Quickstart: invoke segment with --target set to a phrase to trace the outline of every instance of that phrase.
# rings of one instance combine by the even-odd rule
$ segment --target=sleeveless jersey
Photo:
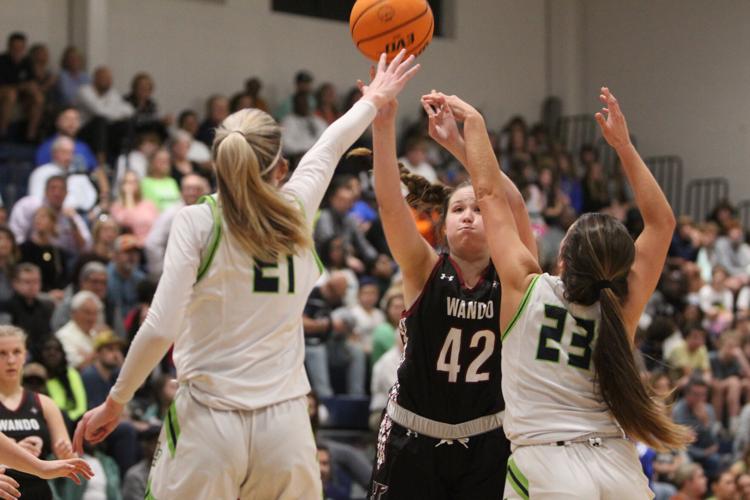
[[[456,424],[501,411],[504,406],[501,391],[499,315],[500,284],[493,266],[489,266],[473,289],[466,288],[458,267],[448,255],[442,255],[436,264],[419,297],[402,318],[399,329],[405,343],[404,359],[398,370],[398,381],[393,390],[399,405],[423,417],[445,423]]]
[[[515,316],[503,334],[502,389],[506,404],[504,427],[507,436],[514,445],[539,444],[576,439],[592,433],[603,434],[622,433],[614,417],[601,397],[594,379],[593,353],[600,321],[600,310],[598,302],[588,307],[572,303],[564,299],[564,287],[560,278],[544,274],[535,277],[528,289]]]
[[[43,443],[42,451],[39,458],[44,459],[51,453],[51,440],[40,399],[38,394],[24,389],[20,404],[15,411],[9,409],[0,402],[0,431],[8,437],[18,442],[29,436],[36,436],[41,438]],[[49,490],[45,480],[32,475],[9,469],[6,474],[14,478],[20,485],[19,489],[24,497],[37,498],[30,492],[45,492]]]

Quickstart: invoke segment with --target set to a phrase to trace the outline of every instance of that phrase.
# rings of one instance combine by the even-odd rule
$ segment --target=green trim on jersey
[[[522,300],[513,318],[503,333],[501,337],[501,342],[503,342],[509,333],[520,317],[524,310],[527,304],[531,294],[541,274],[537,274],[532,280],[526,291]]]
[[[200,281],[208,270],[213,260],[222,236],[222,222],[216,199],[213,195],[202,196],[197,203],[208,203],[212,213],[212,217],[214,222],[211,237],[207,251],[199,266],[197,275],[196,282]]]
[[[151,483],[150,478],[147,483],[144,500],[156,500],[151,490]]]
[[[177,444],[180,434],[180,428],[175,402],[173,402],[169,408],[166,416],[165,431],[167,442],[171,457],[174,458]]]
[[[512,457],[508,459],[506,481],[509,482],[518,495],[525,500],[529,500],[529,493],[528,480],[521,472]]]

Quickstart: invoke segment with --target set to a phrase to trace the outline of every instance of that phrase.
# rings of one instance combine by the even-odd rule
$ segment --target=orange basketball
[[[351,11],[350,20],[350,29],[353,40],[358,50],[371,60],[377,61],[381,53],[386,52],[388,62],[402,49],[406,49],[408,55],[412,54],[419,55],[427,46],[432,38],[434,27],[433,14],[427,0],[357,0]]]

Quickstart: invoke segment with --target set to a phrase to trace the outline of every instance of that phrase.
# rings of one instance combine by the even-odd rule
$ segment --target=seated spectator
[[[668,255],[672,262],[680,263],[684,261],[690,261],[695,262],[702,242],[701,233],[695,228],[692,218],[688,216],[681,216],[678,220],[678,224],[675,230],[669,250]]]
[[[559,174],[560,188],[570,201],[570,203],[576,214],[582,213],[583,207],[583,198],[581,182],[576,171],[572,157],[568,152],[560,152],[556,153],[555,157]]]
[[[202,176],[194,174],[189,174],[181,178],[181,200],[161,213],[154,223],[145,241],[144,247],[149,274],[153,278],[157,279],[161,275],[164,257],[170,229],[175,216],[182,207],[196,204],[202,196],[209,194],[210,188],[208,181]]]
[[[316,106],[315,99],[313,95],[313,76],[308,71],[303,70],[296,72],[294,81],[295,91],[278,105],[274,116],[280,124],[285,117],[293,111],[295,94],[302,93],[306,94],[309,109],[314,110]]]
[[[155,205],[160,213],[166,209],[180,201],[180,190],[179,186],[175,180],[170,174],[171,164],[171,157],[168,149],[162,148],[156,151],[149,160],[149,165],[147,176],[141,179],[141,191],[144,199],[149,200]],[[145,241],[146,233],[141,240],[141,244]]]
[[[20,328],[28,334],[27,347],[33,358],[37,357],[42,340],[51,333],[50,322],[54,308],[54,304],[40,296],[41,288],[41,272],[36,265],[28,263],[20,263],[15,266],[12,281],[14,293],[8,301],[0,304],[0,323],[11,324]]]
[[[750,318],[750,286],[744,286],[739,292],[736,302],[737,315],[736,316],[738,321]]]
[[[90,365],[95,360],[94,338],[97,332],[96,328],[98,320],[102,310],[102,304],[98,296],[92,292],[84,290],[76,293],[71,302],[71,320],[54,333],[63,346],[69,366],[81,369]]]
[[[364,352],[345,340],[348,328],[343,318],[334,316],[334,310],[341,305],[347,286],[347,277],[335,270],[324,283],[314,288],[309,297],[303,313],[303,326],[305,338],[305,365],[313,390],[322,398],[331,397],[333,393],[329,371],[329,350],[339,362],[341,358],[337,353],[342,353],[349,357],[347,370],[347,394],[364,394],[366,367]]]
[[[53,135],[44,141],[37,149],[35,155],[35,162],[37,166],[44,165],[53,162],[53,157],[52,153],[53,145],[58,138],[62,137],[66,137],[74,141],[74,148],[71,163],[72,167],[70,171],[86,173],[92,173],[97,167],[97,161],[89,146],[84,142],[76,138],[80,128],[80,113],[75,107],[68,107],[62,109],[57,116],[55,123],[56,131]]]
[[[585,213],[592,212],[597,212],[611,205],[611,201],[607,179],[604,172],[604,168],[600,162],[596,161],[589,164],[586,168],[585,174],[582,182],[583,202],[583,210]]]
[[[371,430],[377,432],[380,426],[384,411],[388,402],[390,392],[397,380],[397,370],[402,361],[404,346],[400,335],[397,335],[394,346],[387,351],[375,362],[372,370],[370,411],[369,426]]]
[[[129,228],[136,239],[138,247],[142,247],[154,223],[159,215],[159,210],[153,201],[144,197],[142,193],[141,182],[134,171],[128,171],[124,176],[118,190],[118,196],[111,206],[111,213],[113,218],[119,226]]]
[[[206,106],[206,117],[199,127],[195,134],[196,139],[200,141],[210,148],[212,145],[215,134],[215,130],[229,114],[229,103],[227,98],[222,95],[215,94],[208,99]]]
[[[750,500],[750,474],[744,473],[737,476],[736,483],[739,497],[739,500]]]
[[[732,291],[727,287],[728,277],[726,270],[720,265],[714,267],[710,284],[704,284],[699,293],[700,306],[705,316],[704,323],[712,334],[716,336],[731,326],[733,322],[734,298]]]
[[[147,277],[139,268],[140,260],[140,252],[135,236],[126,234],[118,237],[115,243],[115,254],[108,266],[108,290],[107,294],[113,301],[122,317],[117,320],[122,322],[132,309],[138,305],[137,285]]]
[[[145,498],[151,465],[157,448],[161,425],[151,424],[144,430],[138,432],[138,440],[141,447],[141,461],[131,467],[126,473],[122,483],[122,500],[141,500]]]
[[[245,109],[254,108],[254,101],[252,97],[248,94],[242,91],[233,95],[230,100],[230,114],[240,110]]]
[[[99,405],[105,400],[115,382],[124,359],[122,349],[125,343],[110,330],[103,330],[97,334],[94,340],[94,346],[95,350],[93,363],[83,370],[81,374],[86,391],[89,409]],[[108,454],[114,458],[118,465],[120,471],[126,471],[137,462],[139,453],[137,439],[137,431],[131,422],[123,419],[105,441],[105,448]]]
[[[378,285],[374,278],[368,277],[363,277],[359,284],[358,304],[349,309],[354,320],[354,334],[352,341],[360,346],[365,353],[370,353],[372,345],[372,336],[375,328],[386,321],[385,313],[377,308],[380,292]]]
[[[62,176],[66,178],[67,194],[64,202],[64,206],[73,208],[80,212],[86,213],[94,207],[98,198],[98,194],[86,171],[75,170],[77,167],[73,164],[74,154],[74,141],[66,136],[59,136],[52,145],[52,162],[37,167],[32,171],[29,181],[28,194],[42,200],[44,196],[46,183],[49,178],[55,176]]]
[[[282,142],[284,154],[290,157],[291,165],[295,165],[299,160],[317,141],[327,127],[327,123],[321,118],[313,114],[314,108],[309,107],[309,96],[304,93],[298,93],[294,95],[292,112],[286,115],[280,123],[282,130]]]
[[[0,225],[0,304],[10,299],[13,294],[12,277],[13,269],[20,255],[15,241],[15,237],[12,231],[6,226]]]
[[[57,82],[57,76],[50,67],[49,62],[50,57],[48,48],[45,44],[37,43],[30,48],[26,61],[29,73],[29,81],[34,82],[41,93],[44,97],[44,105],[42,117],[44,118],[55,105],[54,100],[56,96],[54,92]]]
[[[709,478],[717,477],[720,460],[717,453],[719,449],[719,440],[716,432],[717,424],[713,407],[707,402],[708,392],[708,385],[705,381],[696,378],[691,380],[685,390],[685,395],[673,408],[672,415],[675,422],[690,427],[694,432],[696,437],[694,442],[688,446],[688,454],[693,461],[701,464]]]
[[[686,463],[681,466],[675,475],[675,484],[678,489],[678,493],[669,500],[702,500],[707,490],[707,479],[700,465],[692,463]]]
[[[103,308],[98,317],[96,323],[96,327],[115,326],[114,331],[124,338],[124,326],[117,323],[117,308],[106,295],[108,274],[106,265],[98,261],[90,261],[83,266],[79,274],[78,281],[70,284],[65,290],[63,300],[55,309],[52,319],[52,330],[58,330],[71,319],[71,311],[72,299],[78,291],[89,291],[95,294],[103,304]]]
[[[76,422],[81,418],[87,409],[86,393],[79,371],[68,365],[63,346],[56,337],[52,336],[46,339],[42,345],[39,362],[47,370],[46,392],[59,408],[63,411],[69,430],[72,431]]]
[[[112,85],[112,75],[110,69],[104,65],[95,69],[92,83],[80,86],[76,102],[81,114],[84,125],[80,132],[81,138],[87,142],[98,156],[101,164],[109,158],[114,158],[119,151],[124,137],[128,134],[130,125],[129,120],[135,112],[133,108]]]
[[[710,353],[710,360],[713,379],[711,384],[712,390],[712,405],[716,414],[717,421],[723,424],[725,405],[729,419],[729,429],[733,434],[738,429],[742,395],[746,398],[750,395],[750,365],[741,348],[738,335],[732,331],[726,331],[718,338],[718,350]]]
[[[92,232],[93,242],[90,251],[81,254],[76,262],[71,276],[74,282],[77,281],[78,276],[83,266],[89,262],[94,261],[100,262],[106,264],[110,261],[114,254],[114,242],[121,232],[120,227],[114,218],[106,213],[101,213],[95,221]]]
[[[35,265],[41,270],[42,280],[42,291],[50,293],[50,296],[58,300],[62,300],[62,290],[68,284],[69,280],[65,264],[67,259],[64,251],[52,242],[55,235],[56,220],[57,215],[51,208],[43,206],[35,213],[31,237],[19,246],[21,255],[20,262],[28,262]]]
[[[697,375],[710,384],[711,379],[710,363],[706,344],[706,332],[698,325],[692,325],[684,332],[685,338],[684,342],[674,347],[668,361],[672,369],[672,376],[676,381],[676,385],[681,388],[685,386],[693,375]]]
[[[119,190],[119,185],[127,172],[131,171],[137,174],[139,180],[143,178],[147,175],[149,160],[153,155],[161,146],[161,140],[158,134],[147,131],[136,135],[135,144],[135,148],[131,150],[126,154],[122,154],[117,158],[115,180],[115,188]]]
[[[57,214],[57,221],[53,243],[67,252],[72,257],[76,257],[90,245],[91,235],[83,218],[72,208],[63,206],[67,195],[67,183],[65,178],[61,176],[53,176],[48,178],[45,187],[44,196],[41,200],[33,196],[27,196],[15,203],[8,225],[13,232],[19,245],[28,239],[32,231],[34,215],[41,206],[48,206]]]
[[[33,78],[26,60],[27,40],[25,34],[18,32],[13,32],[7,38],[7,51],[0,55],[0,139],[7,135],[16,104],[19,101],[24,107],[27,120],[27,125],[24,140],[32,142],[38,138],[44,106],[44,95],[37,82]]]
[[[59,77],[57,83],[57,88],[58,100],[62,106],[73,106],[76,102],[80,87],[90,84],[91,80],[85,69],[83,57],[79,50],[73,46],[69,46],[64,49],[61,57]]]
[[[734,473],[729,470],[724,470],[711,484],[711,488],[712,496],[707,500],[737,500],[737,486],[735,482],[736,478]]]
[[[341,115],[336,104],[337,98],[335,87],[330,83],[324,83],[316,90],[315,95],[316,104],[315,111],[315,115],[321,118],[328,125],[332,124]]]
[[[210,167],[208,168],[201,164],[190,159],[189,151],[194,140],[190,134],[183,130],[177,130],[172,137],[170,150],[171,154],[171,167],[170,171],[172,176],[179,185],[183,177],[187,175],[194,174],[200,175],[206,178],[209,183],[213,182],[213,174]]]
[[[719,237],[716,242],[716,256],[717,264],[723,266],[731,278],[727,282],[727,286],[734,291],[738,290],[750,281],[750,246],[744,240],[744,235],[741,225],[737,222],[733,222],[728,227],[728,231],[726,236]]]
[[[143,130],[147,129],[159,133],[161,136],[166,137],[166,127],[172,120],[171,116],[160,117],[158,111],[158,106],[153,97],[155,86],[153,78],[147,73],[143,72],[139,72],[132,78],[130,93],[123,98],[134,108],[133,122],[137,130]]]
[[[738,213],[736,207],[730,203],[728,199],[723,199],[717,203],[717,204],[708,216],[708,220],[709,220],[717,224],[720,230],[720,234],[727,235],[732,227],[736,225]]]
[[[336,478],[332,470],[333,466],[330,452],[327,446],[317,442],[317,457],[320,469],[321,480],[323,487],[323,495],[326,500],[350,500],[351,481],[346,481],[341,482],[341,478]],[[338,483],[335,479],[339,479]]]
[[[197,139],[196,135],[199,128],[199,124],[197,114],[191,110],[183,110],[178,117],[178,129],[186,132],[191,135],[192,140],[187,155],[189,160],[199,164],[206,168],[210,168],[211,154],[209,147],[201,141]]]
[[[358,259],[352,258],[350,248],[344,243],[344,239],[340,236],[334,236],[321,243],[318,250],[321,260],[327,272],[339,271],[347,278],[347,289],[343,301],[344,305],[348,307],[352,307],[358,303],[358,294],[359,282],[356,274],[349,265],[352,264],[355,266],[362,263]]]
[[[404,310],[404,300],[402,292],[399,288],[391,288],[384,296],[381,302],[381,306],[386,312],[386,317],[387,321],[382,323],[374,329],[372,337],[371,360],[373,364],[377,362],[380,357],[394,346],[399,336],[398,329],[401,316]]]
[[[406,143],[404,154],[398,161],[410,172],[414,174],[419,175],[424,178],[429,182],[433,184],[438,182],[438,176],[433,166],[427,162],[427,141],[421,137],[409,139]]]
[[[700,237],[700,246],[696,260],[696,263],[699,267],[702,279],[706,282],[710,282],[712,274],[713,267],[718,264],[716,249],[716,244],[719,234],[719,228],[714,222],[709,222],[701,225],[699,229]]]
[[[254,107],[263,111],[267,113],[270,113],[268,104],[264,98],[260,96],[260,92],[262,88],[262,83],[260,79],[256,77],[252,77],[245,81],[245,93],[252,97],[254,103]]]
[[[349,179],[342,177],[335,177],[329,190],[327,207],[321,210],[314,232],[314,238],[316,245],[320,245],[334,236],[341,236],[345,246],[352,248],[353,252],[346,265],[358,273],[364,273],[367,265],[374,262],[378,255],[377,251],[367,240],[357,226],[356,220],[348,215],[355,201],[354,195],[349,186]]]

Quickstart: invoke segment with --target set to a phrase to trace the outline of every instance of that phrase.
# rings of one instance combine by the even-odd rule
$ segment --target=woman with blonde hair
[[[255,109],[240,110],[226,118],[218,129],[212,146],[219,193],[200,204],[183,208],[175,217],[169,238],[162,277],[148,314],[133,342],[117,381],[105,403],[85,414],[75,434],[75,449],[81,450],[84,439],[97,444],[114,429],[127,402],[172,345],[179,387],[167,416],[149,480],[148,498],[229,498],[320,499],[322,490],[305,395],[311,390],[304,369],[302,311],[321,270],[312,243],[312,226],[315,213],[342,153],[362,134],[383,104],[396,96],[418,69],[402,52],[388,67],[383,54],[375,76],[360,102],[330,127],[304,157],[288,182],[281,186],[289,167],[282,155],[280,126],[267,114]]]
[[[137,239],[140,247],[142,247],[148,234],[159,215],[159,210],[154,202],[143,197],[140,179],[135,171],[130,170],[125,173],[119,187],[119,196],[112,204],[110,210],[112,216],[119,226],[129,228]]]
[[[23,496],[40,500],[52,498],[52,492],[46,480],[54,477],[67,476],[73,478],[75,472],[90,478],[89,466],[82,460],[75,458],[66,426],[61,411],[50,397],[26,389],[22,386],[23,366],[26,356],[26,333],[16,326],[0,326],[0,419],[3,424],[3,436],[0,440],[0,460],[9,470],[5,474],[18,483],[18,489]],[[13,452],[21,462],[14,464],[5,456],[14,446],[11,439],[27,452],[22,455],[19,449]],[[7,491],[7,481],[0,488],[0,497],[7,498],[19,496]],[[63,460],[51,462],[41,462],[39,458],[47,457],[50,453]],[[53,474],[43,473],[44,468],[59,471]]]

